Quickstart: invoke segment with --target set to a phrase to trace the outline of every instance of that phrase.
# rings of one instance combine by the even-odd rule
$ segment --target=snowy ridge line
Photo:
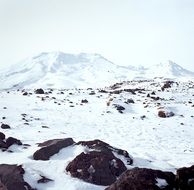
[[[194,78],[194,73],[187,70],[183,68],[175,63],[171,61],[151,66],[150,68],[146,67],[138,66],[140,67],[130,66],[119,66],[113,63],[105,58],[99,54],[89,54],[85,53],[75,54],[66,54],[62,52],[45,52],[26,59],[17,64],[13,65],[9,68],[0,72],[0,79],[1,85],[0,89],[35,88],[41,87],[44,88],[51,88],[60,89],[69,88],[73,89],[74,88],[103,87],[108,86],[114,83],[123,81],[134,80],[140,80],[151,79],[156,78],[160,80],[165,78],[168,79],[188,81]]]

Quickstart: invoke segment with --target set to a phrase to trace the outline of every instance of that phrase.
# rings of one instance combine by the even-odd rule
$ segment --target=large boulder
[[[119,149],[112,146],[107,143],[104,142],[98,139],[94,139],[96,140],[88,141],[80,141],[75,145],[80,145],[88,147],[90,149],[103,152],[106,153],[111,153],[113,152],[124,157],[129,165],[133,163],[133,159],[130,157],[129,153],[125,150]]]
[[[179,169],[178,168],[176,177],[177,183],[177,188],[180,190],[194,190],[194,165],[190,167],[189,168],[185,167]]]
[[[41,148],[34,153],[33,156],[34,160],[49,160],[50,157],[57,153],[62,149],[71,145],[75,143],[72,138],[67,138],[63,139],[57,139],[49,140],[39,144],[39,147],[43,147]]]
[[[121,160],[117,158],[112,154],[114,153],[108,153],[97,151],[93,151],[86,153],[82,153],[75,158],[72,162],[70,162],[66,168],[66,172],[70,172],[71,176],[84,180],[84,181],[98,185],[109,185],[113,183],[117,178],[120,175],[127,169]]]
[[[0,167],[0,189],[3,190],[34,190],[36,189],[32,189],[30,185],[26,182],[25,182],[23,178],[23,174],[25,173],[24,169],[20,166],[14,165],[1,164]]]
[[[155,170],[143,168],[133,168],[135,169],[128,170],[121,175],[117,181],[107,188],[104,190],[161,190],[159,189],[166,190],[174,190],[175,186],[175,176],[173,173],[169,172],[164,172],[159,170]]]
[[[86,147],[86,153],[83,152],[79,155],[72,161],[69,164],[66,168],[66,171],[70,172],[71,176],[76,177],[85,181],[88,182],[99,185],[109,185],[115,181],[119,175],[125,171],[127,169],[124,163],[118,158],[121,158],[122,156],[124,161],[125,160],[127,164],[132,164],[133,160],[132,159],[129,155],[127,151],[113,147],[106,143],[100,140],[96,139],[97,140],[87,141],[81,141],[75,144],[76,145],[81,145]]]

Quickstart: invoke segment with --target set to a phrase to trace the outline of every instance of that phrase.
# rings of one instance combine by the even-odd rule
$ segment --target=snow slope
[[[87,54],[83,53],[76,55],[71,54],[67,54],[60,52],[53,52],[51,53],[42,53],[37,56],[32,57],[25,60],[18,64],[13,66],[6,71],[2,72],[0,76],[1,76],[0,80],[3,85],[4,86],[0,87],[5,89],[15,87],[19,88],[24,87],[29,88],[41,86],[41,87],[68,88],[82,88],[92,86],[104,86],[120,80],[127,80],[126,76],[127,69],[123,67],[118,66],[112,63],[101,56],[97,54]]]
[[[77,55],[71,54],[67,54],[60,52],[51,52],[49,53],[43,53],[24,60],[17,64],[12,66],[6,70],[0,72],[0,79],[1,85],[0,89],[21,88],[35,88],[39,87],[46,88],[79,88],[98,87],[102,87],[113,84],[112,83],[135,79],[142,79],[158,77],[171,78],[182,78],[186,79],[194,77],[194,73],[191,72],[184,69],[178,65],[170,61],[167,63],[158,64],[148,68],[146,67],[135,67],[131,66],[125,67],[116,65],[111,62],[98,54],[90,54],[82,53]]]
[[[181,82],[173,83],[172,88],[162,91],[163,81],[149,80],[144,81],[131,81],[115,85],[112,87],[103,89],[109,92],[122,89],[142,89],[133,94],[129,92],[113,93],[101,93],[96,89],[92,89],[96,93],[90,96],[91,90],[81,90],[75,89],[67,90],[55,90],[50,94],[37,95],[31,90],[26,91],[32,95],[22,96],[23,92],[14,90],[0,92],[0,118],[6,117],[5,119],[1,119],[2,123],[6,123],[10,125],[11,129],[0,129],[7,136],[12,136],[19,139],[25,144],[31,145],[26,148],[14,145],[8,149],[14,152],[0,151],[0,163],[15,164],[22,164],[25,170],[25,179],[32,187],[36,187],[39,190],[60,190],[64,189],[75,190],[79,189],[84,190],[102,190],[106,187],[93,185],[71,177],[65,172],[65,168],[70,161],[83,151],[83,146],[63,148],[59,153],[52,156],[50,160],[46,161],[37,161],[32,159],[33,154],[38,148],[36,144],[51,139],[72,137],[75,141],[100,139],[116,147],[127,150],[134,159],[134,164],[128,168],[139,166],[140,167],[155,168],[167,171],[173,171],[177,168],[185,166],[190,166],[194,164],[194,103],[193,99],[194,91],[194,82]],[[175,116],[168,118],[160,118],[157,114],[162,107],[174,112]],[[55,181],[44,184],[38,184],[37,181],[41,175],[45,176]],[[115,109],[114,104],[118,104],[126,107],[122,115]],[[146,96],[154,91],[155,93],[154,97],[161,97],[158,101]],[[126,100],[132,98],[135,103],[125,104]],[[88,103],[81,105],[81,99],[87,99]],[[109,107],[107,101],[111,98],[113,99]],[[23,115],[25,113],[25,120]]]
[[[144,69],[144,73],[148,78],[157,77],[174,78],[192,78],[194,77],[194,73],[185,69],[177,64],[171,61],[167,61],[169,62],[157,64],[150,67],[151,68],[146,68]]]

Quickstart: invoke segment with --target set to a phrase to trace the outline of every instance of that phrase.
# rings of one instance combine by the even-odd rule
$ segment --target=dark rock
[[[41,89],[36,89],[35,92],[35,94],[44,94],[44,90],[40,88]]]
[[[133,99],[129,98],[131,99],[127,99],[126,103],[128,104],[133,103],[135,103]]]
[[[162,91],[165,91],[163,90],[167,88],[171,88],[171,87],[174,82],[172,81],[166,81],[162,87],[161,88]]]
[[[166,118],[166,115],[164,111],[159,111],[158,114],[159,117]]]
[[[159,98],[161,97],[156,97],[152,96],[149,98],[151,98],[156,101],[161,99]]]
[[[113,94],[119,94],[123,92],[123,90],[115,90],[109,93]]]
[[[121,175],[115,183],[114,183],[109,187],[104,190],[161,190],[159,189],[166,190],[174,190],[175,186],[175,175],[171,172],[164,172],[159,170],[155,170],[142,168],[135,168],[131,170],[128,170]],[[157,179],[165,180],[163,181],[166,182],[166,185],[160,186],[157,181]]]
[[[1,164],[0,167],[0,184],[2,185],[1,190],[36,190],[32,188],[28,183],[24,181],[23,176],[24,172],[25,173],[24,169],[20,166],[14,165]]]
[[[26,92],[23,93],[24,97],[25,96],[29,94]]]
[[[42,126],[42,128],[50,128],[47,126]]]
[[[121,113],[123,113],[123,109],[124,110],[126,109],[122,106],[117,104],[113,104],[116,109]]]
[[[92,91],[88,94],[90,95],[94,95],[97,94],[93,91]]]
[[[88,100],[84,99],[80,101],[82,102],[80,103],[88,103]]]
[[[5,134],[1,132],[0,133],[0,140],[4,140],[5,138]]]
[[[183,168],[178,169],[177,172],[176,178],[177,184],[177,189],[180,190],[194,190],[194,165],[188,168],[185,167]]]
[[[163,118],[170,117],[174,116],[175,114],[172,112],[166,112],[161,110],[158,112],[158,116]]]
[[[67,147],[73,144],[74,144],[74,142],[72,138],[66,138],[64,139],[59,139],[49,140],[39,144],[39,147],[43,147],[42,148],[36,151],[33,156],[34,160],[49,160],[50,157],[57,153],[63,148]]]
[[[3,120],[7,118],[6,117],[2,117]]]
[[[88,154],[82,153],[75,158],[72,162],[70,162],[66,168],[66,171],[70,172],[71,176],[84,180],[84,181],[98,185],[109,185],[113,183],[121,173],[122,173],[127,169],[121,160],[117,158],[111,153],[105,154],[107,153],[95,151],[90,151],[92,152],[86,153]]]
[[[1,182],[0,180],[0,190],[7,190],[6,186],[2,183]]]
[[[136,94],[135,91],[139,91],[141,89],[124,89],[125,92],[129,92],[134,95]]]
[[[14,144],[18,145],[22,145],[22,142],[19,140],[15,138],[11,137],[9,137],[8,139],[7,137],[6,143],[7,147],[9,147]]]
[[[36,182],[39,183],[47,183],[53,181],[53,180],[48,178],[44,176],[40,176],[42,177]]]
[[[0,149],[5,151],[7,148],[7,146],[5,142],[1,139],[0,142]]]
[[[87,141],[80,141],[75,145],[80,145],[88,147],[90,149],[103,152],[105,153],[109,153],[111,154],[113,152],[118,154],[119,155],[124,156],[124,157],[129,165],[133,163],[133,159],[130,157],[129,153],[125,150],[120,149],[113,147],[110,145],[100,140],[96,139],[97,140]]]
[[[2,124],[1,127],[3,129],[10,129],[11,127],[7,124]]]
[[[146,117],[147,116],[143,115],[139,117],[142,119],[142,120],[146,118]]]
[[[100,93],[108,93],[108,91],[104,90],[99,90]]]

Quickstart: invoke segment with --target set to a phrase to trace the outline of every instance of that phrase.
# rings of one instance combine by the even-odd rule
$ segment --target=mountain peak
[[[86,53],[74,54],[64,53],[59,51],[57,52],[44,52],[34,56],[26,59],[18,64],[14,65],[9,69],[5,72],[1,72],[0,75],[1,89],[18,88],[35,88],[39,87],[46,88],[76,88],[99,87],[103,87],[111,84],[117,82],[136,79],[152,79],[156,77],[171,78],[185,78],[194,77],[194,73],[191,72],[185,69],[170,60],[166,63],[162,63],[149,67],[119,66],[114,64],[99,54],[91,54]]]
[[[119,67],[103,57],[99,54],[91,54],[85,53],[75,54],[71,54],[60,52],[44,52],[39,54],[32,57],[26,59],[18,64],[14,65],[6,72],[2,73],[0,77],[0,81],[4,83],[2,88],[6,89],[14,87],[21,88],[31,88],[39,86],[45,88],[51,87],[56,88],[83,88],[93,86],[103,86],[111,84],[113,82],[117,82],[119,78],[123,80],[126,75],[121,76],[121,73],[127,73],[122,71],[117,73],[118,72],[117,68]]]
[[[157,64],[155,65],[158,66],[167,68],[171,69],[169,68],[182,68],[183,69],[181,66],[170,60],[166,61],[168,62],[165,62]]]

